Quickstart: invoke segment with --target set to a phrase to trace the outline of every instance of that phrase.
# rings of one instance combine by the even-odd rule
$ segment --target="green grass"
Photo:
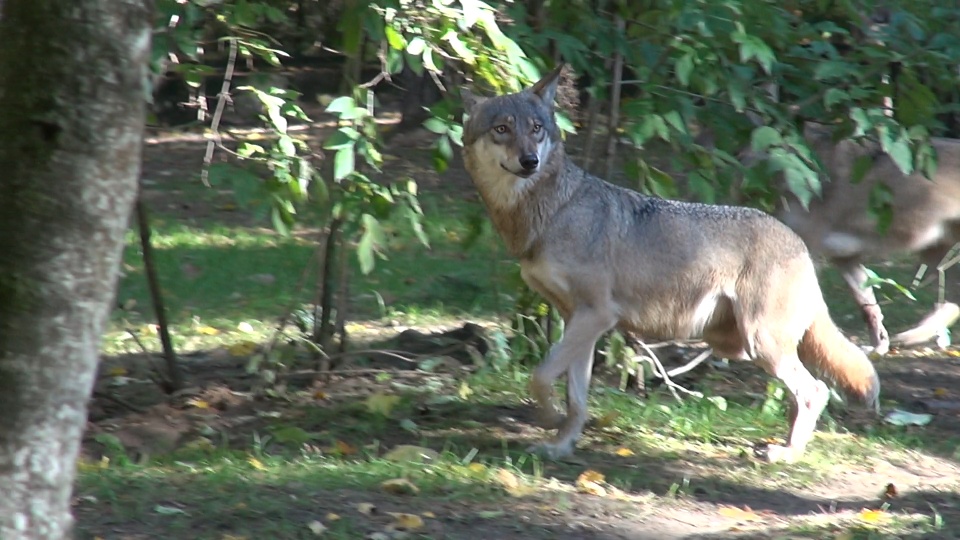
[[[262,341],[288,308],[313,303],[316,279],[316,241],[300,236],[282,237],[265,228],[184,225],[161,215],[153,221],[152,241],[166,309],[179,350],[212,348],[242,340]],[[385,256],[368,276],[361,275],[355,255],[350,251],[352,320],[390,321],[407,325],[445,323],[466,317],[490,318],[508,306],[517,274],[516,264],[499,255],[499,243],[486,227],[472,243],[465,244],[472,234],[471,226],[464,217],[481,210],[479,205],[446,197],[425,195],[422,202],[429,215],[425,227],[431,241],[429,250],[416,240],[406,222],[397,220],[384,224],[390,241]],[[117,298],[119,305],[130,309],[115,309],[109,330],[104,339],[104,350],[110,354],[138,351],[139,347],[127,330],[141,330],[141,341],[156,350],[158,340],[143,326],[155,322],[140,251],[139,236],[133,230],[127,234],[123,273]],[[247,331],[237,330],[242,322],[250,326]]]
[[[814,488],[836,472],[872,465],[880,460],[909,461],[913,451],[933,441],[901,440],[897,428],[886,428],[872,434],[851,434],[827,418],[806,459],[795,465],[764,465],[743,456],[752,441],[783,434],[782,403],[773,398],[748,401],[729,394],[724,401],[689,398],[678,404],[663,390],[645,399],[601,387],[594,390],[590,404],[594,418],[607,418],[588,429],[577,454],[585,463],[544,462],[522,451],[526,444],[544,435],[536,430],[515,438],[498,426],[497,415],[524,413],[526,372],[507,373],[485,373],[446,385],[409,385],[399,392],[384,378],[381,391],[402,396],[385,417],[369,410],[361,399],[348,399],[329,405],[276,405],[270,421],[236,438],[228,445],[216,436],[197,440],[172,453],[136,465],[116,453],[108,467],[82,465],[77,487],[80,500],[81,532],[101,522],[164,532],[164,537],[221,538],[226,534],[250,538],[301,538],[309,521],[322,520],[332,538],[356,538],[388,526],[382,515],[370,516],[358,511],[360,504],[371,503],[400,512],[430,515],[454,507],[475,516],[500,516],[505,505],[528,504],[532,509],[567,503],[575,496],[577,478],[587,467],[601,471],[608,486],[653,505],[669,505],[679,501],[726,500],[741,490],[770,494]],[[848,538],[885,538],[889,534],[919,533],[940,527],[924,514],[890,512],[881,523],[864,523],[848,511],[829,519],[799,515],[778,531],[806,538],[822,538],[821,534],[853,534]],[[399,443],[437,449],[440,458],[428,464],[386,461],[381,454]],[[405,478],[419,488],[418,495],[389,495],[380,486],[386,480]],[[504,470],[523,487],[523,495],[512,494],[503,479]],[[507,526],[493,518],[490,526]],[[331,513],[341,517],[332,522],[326,516]]]

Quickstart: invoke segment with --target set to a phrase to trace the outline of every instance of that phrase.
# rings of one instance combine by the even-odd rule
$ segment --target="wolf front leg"
[[[829,399],[830,393],[825,383],[814,378],[801,362],[797,356],[795,354],[782,356],[772,369],[772,374],[783,382],[789,393],[789,417],[790,427],[786,446],[768,444],[763,455],[768,461],[792,463],[801,457],[813,436],[819,418]]]
[[[873,352],[881,356],[886,355],[889,350],[890,344],[889,334],[883,323],[883,315],[877,300],[872,286],[864,287],[868,277],[866,268],[858,262],[850,260],[834,261],[861,309],[863,319],[868,327]]]
[[[610,311],[592,309],[576,311],[566,323],[563,337],[551,350],[544,362],[533,372],[530,383],[531,392],[538,403],[542,414],[548,421],[552,417],[560,419],[557,434],[553,440],[529,447],[528,451],[541,454],[551,459],[555,459],[571,455],[588,417],[587,400],[595,345],[600,336],[615,325],[615,318]],[[553,382],[565,371],[568,375],[568,393],[567,414],[564,419],[556,411]]]

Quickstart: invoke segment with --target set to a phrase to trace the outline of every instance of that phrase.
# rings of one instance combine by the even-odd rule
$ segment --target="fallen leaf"
[[[207,401],[197,398],[192,398],[187,400],[186,404],[196,408],[203,409],[209,409],[210,405]]]
[[[242,332],[248,333],[252,333],[254,332],[254,328],[253,327],[249,322],[243,321],[238,324],[237,329]]]
[[[933,392],[935,397],[941,398],[946,397],[948,393],[947,389],[940,387],[936,388],[935,388]]]
[[[864,509],[858,515],[859,519],[865,522],[870,523],[877,523],[885,520],[888,518],[888,514],[883,510]]]
[[[621,447],[616,450],[616,455],[623,457],[628,457],[633,456],[636,454],[630,449],[625,447]]]
[[[127,375],[128,371],[125,367],[121,366],[116,366],[108,369],[108,375],[112,377],[118,377]]]
[[[158,326],[155,324],[145,324],[140,329],[140,333],[146,335],[156,335],[158,332]]]
[[[318,400],[326,400],[330,397],[329,396],[326,392],[319,390],[318,390],[314,392],[313,397]]]
[[[509,495],[516,497],[522,497],[532,493],[536,490],[531,486],[521,484],[520,480],[510,471],[501,468],[497,472],[497,480],[504,488]]]
[[[396,529],[409,531],[418,530],[424,526],[424,522],[422,518],[416,514],[402,513],[390,513],[391,516],[394,517],[395,521],[393,525]]]
[[[380,414],[383,416],[389,416],[392,410],[399,402],[401,398],[399,396],[382,394],[384,393],[377,392],[369,396],[365,401],[365,405],[370,413]]]
[[[575,482],[578,491],[584,493],[602,497],[607,495],[607,491],[601,484],[604,480],[604,475],[594,470],[588,469],[579,475]]]
[[[253,467],[258,470],[266,470],[266,468],[260,460],[256,458],[251,456],[247,460],[249,464]]]
[[[373,515],[376,511],[376,506],[370,503],[359,503],[357,506],[357,511],[364,515]]]
[[[335,513],[331,512],[324,517],[329,521],[337,521],[341,519],[341,516]]]
[[[249,356],[257,350],[257,344],[251,341],[243,341],[230,345],[227,350],[230,356],[237,357]]]
[[[888,483],[885,489],[883,497],[886,499],[890,499],[898,497],[898,491],[896,487],[893,483]]]
[[[496,511],[490,510],[492,511],[482,511],[477,513],[477,516],[483,519],[491,519],[501,517],[506,513],[503,511]]]
[[[344,441],[340,440],[336,440],[332,449],[332,452],[347,456],[356,454],[359,451],[356,447]]]
[[[467,466],[468,470],[475,473],[483,473],[487,471],[487,467],[481,463],[474,462]]]
[[[188,513],[182,509],[170,506],[162,505],[158,505],[154,507],[154,511],[158,514],[163,515],[185,515]]]
[[[400,462],[425,462],[432,461],[438,458],[439,454],[434,450],[428,448],[412,445],[398,445],[385,454],[383,458],[389,461]]]
[[[586,481],[599,483],[605,481],[605,476],[601,473],[597,471],[591,469],[587,469],[577,477],[577,482]]]
[[[204,325],[205,326],[200,326],[197,330],[200,334],[207,335],[211,336],[219,334],[221,332],[219,330],[213,327]]]
[[[436,516],[433,512],[427,511],[422,513],[422,516],[431,519],[436,518]]]
[[[615,410],[611,410],[606,413],[595,421],[595,425],[599,428],[603,428],[610,427],[620,416],[620,412]]]
[[[731,506],[723,506],[717,511],[721,516],[739,521],[758,521],[761,519],[759,515],[754,512],[747,507],[743,509]]]
[[[899,426],[913,425],[922,426],[929,424],[933,417],[933,415],[924,413],[912,413],[898,409],[895,409],[884,417],[884,421],[891,424]]]
[[[366,536],[366,540],[391,540],[391,538],[388,534],[381,532],[373,532]]]
[[[307,526],[308,528],[314,535],[319,536],[323,534],[323,533],[327,531],[327,527],[323,523],[318,520],[315,520],[310,522]]]
[[[381,483],[381,489],[386,492],[397,495],[415,495],[419,493],[420,489],[410,481],[404,478],[389,479]]]
[[[465,400],[469,397],[475,392],[473,390],[466,381],[462,381],[459,386],[457,392],[458,396],[461,400]]]

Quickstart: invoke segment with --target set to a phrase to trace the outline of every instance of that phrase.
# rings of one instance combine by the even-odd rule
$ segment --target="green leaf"
[[[326,112],[331,113],[342,113],[345,111],[351,110],[356,107],[355,100],[349,96],[342,96],[333,100],[326,108]]]
[[[402,50],[405,46],[405,40],[401,34],[396,29],[391,26],[386,26],[384,29],[385,36],[390,47],[396,50]]]
[[[355,154],[352,148],[344,148],[337,151],[334,161],[334,180],[339,181],[345,178],[355,171]]]
[[[428,130],[436,134],[440,135],[445,134],[448,130],[448,124],[439,118],[432,117],[423,122],[423,126]]]
[[[772,65],[776,58],[771,48],[762,40],[755,36],[739,31],[732,34],[732,39],[739,44],[740,61],[744,63],[754,59],[760,64],[766,74],[770,74],[772,69]]]
[[[678,60],[675,66],[675,71],[677,79],[683,87],[689,86],[690,81],[690,77],[693,71],[694,65],[694,58],[693,53],[687,53]]]
[[[360,137],[360,133],[353,128],[349,127],[342,127],[326,139],[323,148],[329,150],[340,150],[346,148],[354,148],[356,141]]]
[[[378,253],[384,241],[384,234],[380,223],[376,218],[369,214],[363,214],[361,217],[361,223],[363,230],[357,246],[357,254],[361,269],[361,271],[364,275],[368,274],[373,270],[375,262],[375,254]]]
[[[421,56],[426,48],[427,46],[426,42],[423,38],[418,36],[414,38],[407,44],[406,51],[409,54],[413,56]]]
[[[828,109],[832,108],[835,105],[849,100],[849,95],[846,91],[836,88],[830,88],[824,93],[823,100],[824,106]]]
[[[782,144],[783,140],[779,132],[775,129],[769,126],[761,126],[754,129],[751,134],[751,149],[756,152],[767,151],[770,147]]]

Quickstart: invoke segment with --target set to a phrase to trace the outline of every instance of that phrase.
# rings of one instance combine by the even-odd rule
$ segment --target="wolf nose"
[[[533,171],[538,167],[539,163],[539,157],[535,154],[531,153],[523,156],[519,158],[520,166],[526,171]]]

